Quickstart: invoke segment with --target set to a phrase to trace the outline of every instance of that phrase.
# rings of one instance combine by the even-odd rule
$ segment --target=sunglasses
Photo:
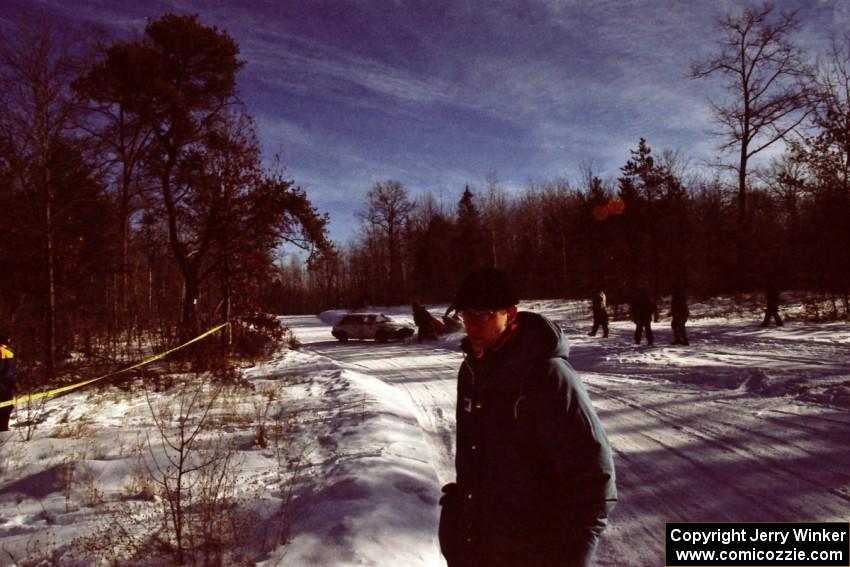
[[[469,309],[460,311],[460,316],[465,323],[469,323],[478,324],[487,322],[493,319],[499,312],[505,310],[485,310]]]

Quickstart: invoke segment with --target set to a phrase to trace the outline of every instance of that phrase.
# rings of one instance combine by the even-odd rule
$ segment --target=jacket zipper
[[[474,387],[476,379],[475,373],[471,365],[468,361],[468,355],[464,355],[464,364],[466,365],[470,372],[471,376],[471,383]]]

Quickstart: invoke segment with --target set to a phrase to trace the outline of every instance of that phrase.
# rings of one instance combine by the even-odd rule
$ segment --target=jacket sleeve
[[[13,392],[15,387],[16,377],[15,362],[14,355],[7,348],[2,348],[2,353],[0,353],[0,387],[4,393]]]
[[[556,496],[563,512],[556,520],[562,546],[553,564],[590,565],[598,539],[607,524],[607,518],[617,499],[614,467],[611,448],[600,421],[594,410],[586,390],[570,365],[564,359],[551,359],[537,399],[536,427],[538,439],[542,440],[545,452],[556,470],[558,492]]]

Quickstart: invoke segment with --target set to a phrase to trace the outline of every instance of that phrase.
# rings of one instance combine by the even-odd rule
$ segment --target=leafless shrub
[[[296,413],[282,410],[275,415],[271,426],[272,436],[272,445],[276,466],[277,482],[280,493],[281,502],[277,515],[279,519],[278,540],[281,545],[289,541],[292,519],[291,506],[296,489],[310,464],[309,457],[313,449],[311,444],[304,442],[295,442],[301,438],[294,435],[297,424]]]
[[[107,505],[106,511],[100,515],[95,529],[89,534],[75,538],[70,545],[71,554],[79,561],[88,561],[92,564],[119,566],[131,564],[139,557],[144,557],[147,561],[156,560],[165,548],[160,533],[159,514],[157,508],[150,503],[124,502],[119,505]]]
[[[38,400],[28,400],[22,403],[16,404],[14,411],[16,427],[15,428],[22,440],[27,441],[32,440],[38,425],[44,421],[44,408],[48,398],[42,398]]]
[[[833,321],[850,318],[850,307],[846,298],[835,294],[828,294],[821,293],[817,294],[807,294],[802,301],[803,305],[803,318],[816,322],[824,322]]]
[[[240,512],[235,491],[240,479],[237,474],[238,464],[234,446],[223,434],[210,435],[211,418],[223,388],[222,383],[211,383],[209,374],[202,374],[183,384],[177,396],[174,412],[162,406],[156,409],[148,396],[148,403],[158,434],[158,444],[148,436],[147,451],[150,458],[143,461],[149,476],[157,490],[160,504],[162,533],[169,552],[178,564],[195,563],[206,565],[232,564],[236,559],[233,550],[239,547],[240,536],[257,521],[245,512]]]
[[[78,468],[77,474],[81,488],[82,502],[83,505],[90,508],[97,508],[105,502],[104,493],[101,488],[99,480],[95,472],[90,466],[83,465]]]
[[[252,404],[254,412],[254,416],[255,442],[257,446],[264,449],[268,447],[268,440],[269,416],[273,403],[277,398],[278,394],[276,385],[272,385],[265,388],[260,392],[261,396],[252,398]]]
[[[229,564],[233,557],[233,548],[239,543],[241,535],[247,532],[257,521],[249,513],[240,510],[236,494],[236,489],[240,479],[236,472],[237,457],[232,445],[224,440],[221,435],[211,440],[206,450],[215,458],[208,459],[209,465],[196,471],[194,485],[187,495],[193,513],[188,517],[187,531],[190,548],[196,551],[203,565],[216,565]]]
[[[159,403],[146,391],[148,408],[154,424],[150,434],[128,443],[128,450],[136,455],[137,465],[131,470],[120,502],[108,503],[92,472],[77,454],[63,462],[70,500],[71,491],[81,504],[101,507],[97,528],[89,535],[75,538],[71,550],[75,559],[109,565],[168,563],[211,566],[253,564],[261,554],[289,540],[292,521],[292,504],[308,468],[311,445],[299,442],[299,411],[280,401],[286,384],[276,383],[249,390],[239,383],[222,383],[206,372],[179,378],[174,393]],[[272,507],[262,507],[267,494],[260,494],[240,473],[241,463],[237,447],[245,432],[254,433],[254,441],[274,462],[278,499]],[[235,427],[242,435],[231,435]]]
[[[201,374],[195,376],[196,382],[184,382],[177,397],[178,411],[174,415],[168,405],[155,408],[146,390],[146,399],[162,444],[157,450],[148,435],[147,446],[151,459],[145,461],[150,476],[158,487],[163,499],[164,523],[174,540],[174,554],[178,563],[183,564],[189,552],[186,536],[186,518],[189,507],[193,482],[189,475],[212,465],[213,461],[197,452],[197,443],[220,391],[220,387],[204,400],[203,394],[208,381],[208,375]]]
[[[8,564],[17,567],[47,567],[57,564],[62,551],[57,548],[53,532],[49,531],[45,535],[32,537],[27,540],[26,545],[21,558],[11,551],[7,549],[5,545],[0,546],[0,556],[5,556],[9,562]]]
[[[62,492],[65,499],[65,510],[67,514],[71,509],[71,500],[73,492],[76,471],[79,464],[79,457],[75,454],[71,454],[63,459],[59,466],[58,475],[59,482],[62,488]]]
[[[2,458],[0,458],[0,475],[14,470],[16,466],[22,462],[24,448],[22,443],[14,439],[12,432],[0,433],[0,454],[2,454]]]
[[[154,501],[156,494],[156,488],[153,481],[141,465],[139,465],[131,470],[129,480],[124,489],[125,496],[129,499],[147,501]]]
[[[66,418],[60,427],[55,429],[53,436],[59,438],[81,439],[87,436],[91,431],[92,422],[85,418],[81,418],[68,421],[66,413]]]

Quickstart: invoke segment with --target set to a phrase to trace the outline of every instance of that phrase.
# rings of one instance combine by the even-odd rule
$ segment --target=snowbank
[[[326,371],[334,365],[328,360],[315,354],[292,352],[290,356],[289,370],[313,375],[320,367],[327,382],[315,382],[309,406],[316,415],[332,415],[327,433],[317,439],[317,451],[309,457],[313,464],[310,476],[316,483],[296,503],[291,541],[260,565],[276,565],[282,558],[287,565],[434,565],[439,563],[439,550],[436,538],[439,484],[409,397],[403,392],[374,377],[348,370]]]

